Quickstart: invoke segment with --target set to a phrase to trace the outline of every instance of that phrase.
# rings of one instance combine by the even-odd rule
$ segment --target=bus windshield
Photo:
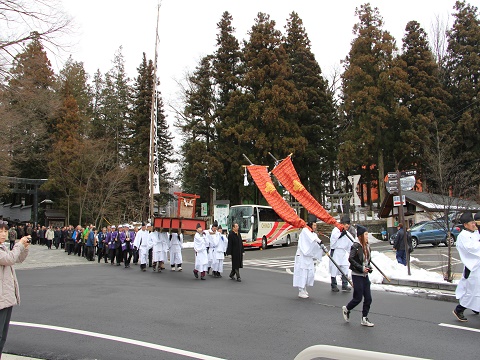
[[[253,214],[253,207],[249,206],[238,206],[234,207],[231,207],[228,222],[228,227],[231,231],[234,223],[239,223],[239,233],[248,233],[250,230],[252,225],[251,221],[251,217]]]

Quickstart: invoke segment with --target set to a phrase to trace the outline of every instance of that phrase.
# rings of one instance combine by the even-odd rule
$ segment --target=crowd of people
[[[45,246],[49,249],[62,249],[69,255],[83,257],[89,261],[103,262],[118,266],[129,268],[131,263],[140,264],[141,271],[146,271],[148,265],[155,272],[160,272],[165,269],[165,264],[170,261],[170,271],[182,271],[184,233],[181,228],[176,230],[158,228],[146,223],[116,225],[108,225],[99,230],[92,224],[83,226],[66,226],[62,227],[46,226],[32,227],[29,223],[25,225],[13,226],[8,230],[8,238],[10,242],[10,250],[14,246],[16,239],[26,236],[31,236],[31,243]],[[232,270],[229,277],[234,280],[241,281],[239,269],[243,267],[243,243],[238,230],[238,224],[234,224],[233,228],[227,237],[221,226],[215,220],[210,228],[205,230],[198,224],[194,238],[195,262],[194,277],[205,280],[205,273],[211,274],[215,278],[221,278],[223,271],[223,262],[226,254],[231,255],[232,259]]]

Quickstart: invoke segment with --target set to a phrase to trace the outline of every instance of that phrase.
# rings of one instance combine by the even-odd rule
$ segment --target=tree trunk
[[[385,197],[385,186],[384,179],[385,175],[384,162],[384,157],[383,150],[379,148],[378,155],[378,208],[380,208],[382,202]]]

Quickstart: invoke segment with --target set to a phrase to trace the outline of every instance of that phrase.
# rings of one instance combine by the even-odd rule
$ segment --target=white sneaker
[[[374,325],[375,324],[371,323],[367,317],[362,317],[361,324],[361,325],[369,327],[373,327]]]
[[[306,294],[305,290],[301,289],[299,291],[298,297],[301,298],[307,298],[309,297],[307,293]]]
[[[349,322],[349,320],[350,310],[349,312],[346,306],[342,306],[342,311],[343,317],[346,322]]]
[[[182,267],[178,267],[178,271],[181,272],[182,271]]]

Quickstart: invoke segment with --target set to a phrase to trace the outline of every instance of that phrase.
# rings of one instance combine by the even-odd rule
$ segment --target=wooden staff
[[[345,277],[352,287],[354,287],[352,282],[348,277],[341,269],[337,263],[335,262],[331,256],[328,251],[323,244],[324,243],[319,244],[319,245],[324,252],[329,258],[336,267],[344,277]]]

